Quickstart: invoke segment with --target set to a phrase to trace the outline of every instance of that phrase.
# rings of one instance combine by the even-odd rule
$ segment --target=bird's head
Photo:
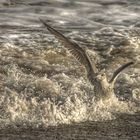
[[[107,81],[107,77],[104,69],[102,71],[98,73],[97,78],[98,80],[103,81]]]
[[[106,74],[104,73],[100,74],[98,74],[97,77],[98,79],[102,81],[102,80],[106,79]]]

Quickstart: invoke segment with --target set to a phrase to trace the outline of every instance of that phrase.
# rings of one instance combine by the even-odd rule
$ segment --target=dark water
[[[1,80],[0,85],[0,91],[1,95],[0,102],[0,140],[48,140],[62,139],[69,140],[77,139],[78,140],[91,139],[100,140],[136,140],[140,139],[140,82],[140,74],[139,70],[140,66],[140,0],[85,0],[33,0],[0,0],[0,76]],[[83,47],[88,48],[91,59],[97,62],[98,69],[105,69],[109,78],[117,67],[129,61],[133,61],[136,63],[121,74],[115,85],[115,96],[106,101],[95,102],[94,98],[95,96],[92,86],[87,81],[84,68],[71,56],[69,52],[62,47],[56,40],[44,27],[38,19],[41,18],[61,32],[70,38],[74,40]]]
[[[118,117],[120,118],[113,121],[95,122],[91,122],[77,123],[69,125],[60,125],[56,127],[51,126],[45,129],[41,128],[37,129],[29,127],[25,128],[21,127],[18,127],[14,129],[13,128],[11,129],[10,127],[5,130],[1,130],[1,135],[0,133],[1,139],[4,139],[13,140],[17,139],[22,140],[28,139],[32,140],[41,139],[49,139],[54,140],[69,139],[67,140],[76,139],[82,140],[86,139],[90,140],[94,139],[99,140],[115,140],[119,139],[124,140],[135,140],[139,139],[140,135],[139,131],[140,131],[139,126],[140,128],[139,121],[140,117],[138,114],[133,116],[131,115],[122,115]]]

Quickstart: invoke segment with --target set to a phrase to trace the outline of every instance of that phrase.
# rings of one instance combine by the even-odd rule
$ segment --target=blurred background
[[[24,27],[27,26],[37,26],[38,20],[38,18],[42,18],[46,19],[49,23],[49,21],[53,22],[53,25],[56,25],[62,28],[63,27],[64,28],[78,30],[78,29],[82,30],[86,29],[87,30],[96,30],[102,27],[110,26],[129,27],[140,27],[139,23],[140,15],[139,17],[140,7],[140,1],[138,0],[122,0],[124,1],[118,0],[85,0],[87,1],[81,0],[27,0],[1,0],[0,3],[0,17],[1,25],[5,24],[13,26],[16,25],[20,25]]]

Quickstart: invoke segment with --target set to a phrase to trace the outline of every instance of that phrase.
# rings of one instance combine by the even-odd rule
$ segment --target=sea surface
[[[0,3],[0,140],[94,140],[140,140],[140,0],[1,0]],[[110,79],[114,71],[122,65],[130,61],[135,63],[123,71],[116,81],[113,96],[106,100],[96,100],[96,94],[94,92],[94,86],[90,84],[86,76],[86,70],[54,36],[48,32],[44,25],[40,22],[39,18],[43,19],[44,21],[69,38],[73,40],[82,47],[87,49],[92,62],[95,63],[99,70],[104,70],[107,75],[108,79]]]

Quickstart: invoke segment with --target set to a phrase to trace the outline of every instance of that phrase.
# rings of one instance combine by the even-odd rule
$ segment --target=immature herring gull
[[[64,47],[68,49],[71,54],[83,65],[85,66],[87,74],[87,77],[92,85],[94,86],[94,90],[96,95],[101,97],[108,98],[113,95],[114,95],[114,84],[117,78],[123,70],[127,68],[129,66],[135,63],[132,62],[129,62],[125,64],[124,64],[117,69],[113,74],[112,79],[111,77],[109,81],[105,73],[101,71],[99,73],[99,71],[96,67],[95,63],[91,62],[90,57],[88,55],[87,51],[81,47],[75,42],[69,39],[62,34],[58,31],[46,23],[44,20],[40,19],[41,22],[47,27],[48,31],[54,35],[58,40],[59,41],[63,44]]]

